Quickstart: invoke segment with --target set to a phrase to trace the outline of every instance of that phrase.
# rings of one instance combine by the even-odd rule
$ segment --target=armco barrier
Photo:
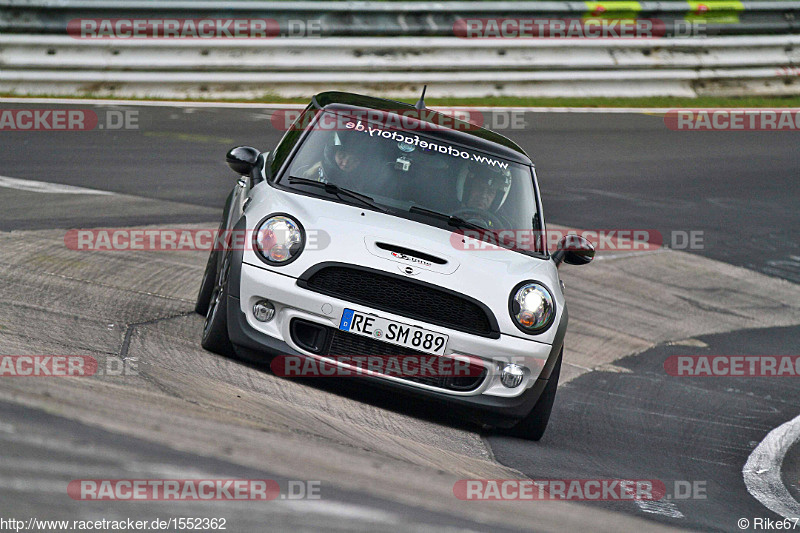
[[[339,88],[393,96],[415,97],[425,82],[434,87],[437,96],[517,95],[522,96],[788,95],[800,93],[797,64],[800,57],[800,35],[632,40],[467,40],[455,38],[374,38],[159,40],[79,40],[64,36],[0,35],[0,91],[27,94],[175,97],[213,97],[248,98],[268,96],[305,97],[315,91]]]
[[[735,35],[793,33],[800,31],[800,1],[744,1],[730,0],[641,2],[629,1],[586,2],[582,1],[562,2],[537,1],[523,2],[402,2],[308,1],[304,2],[176,0],[0,0],[0,32],[63,34],[69,21],[78,18],[132,18],[145,16],[166,18],[199,17],[273,18],[285,31],[290,20],[319,20],[321,36],[453,36],[453,24],[461,18],[518,17],[580,18],[585,16],[650,18],[664,21],[669,35],[676,21],[704,22],[707,35]]]
[[[434,86],[436,96],[605,96],[800,95],[800,51],[800,1],[744,2],[733,0],[641,2],[629,1],[587,2],[292,2],[181,0],[0,0],[0,92],[23,94],[86,95],[129,97],[251,98],[268,96],[305,97],[317,90],[344,89],[398,97],[415,97],[424,83]],[[454,37],[454,24],[464,18],[648,18],[663,21],[664,37],[645,39],[467,39]],[[90,39],[67,35],[68,22],[82,19],[137,18],[273,18],[280,37],[267,39]],[[313,23],[314,35],[303,38],[290,38],[297,25]],[[686,23],[702,26],[702,36],[685,36]]]

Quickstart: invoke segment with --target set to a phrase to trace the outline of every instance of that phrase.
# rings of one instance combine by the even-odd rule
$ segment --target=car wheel
[[[513,427],[509,430],[509,434],[525,439],[537,441],[541,439],[547,427],[556,394],[560,371],[563,353],[563,347],[554,366],[547,384],[541,396],[529,414]]]
[[[203,316],[207,315],[210,302],[214,291],[216,279],[216,265],[219,251],[212,250],[209,256],[196,302],[195,312]]]
[[[234,349],[229,337],[227,326],[227,273],[229,265],[227,257],[217,284],[213,291],[208,306],[201,344],[204,349],[230,358],[235,356]]]

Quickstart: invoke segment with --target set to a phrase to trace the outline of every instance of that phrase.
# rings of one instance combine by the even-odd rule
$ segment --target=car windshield
[[[499,157],[440,140],[428,134],[387,128],[379,124],[363,120],[324,113],[312,128],[284,175],[296,179],[283,179],[283,183],[311,194],[334,193],[337,188],[366,195],[378,205],[397,215],[439,226],[443,224],[465,228],[484,228],[494,233],[502,230],[525,231],[539,230],[531,168]],[[332,184],[338,187],[315,187],[306,180]],[[339,200],[350,201],[338,193]]]

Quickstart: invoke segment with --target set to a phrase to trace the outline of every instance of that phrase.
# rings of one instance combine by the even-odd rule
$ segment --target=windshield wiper
[[[377,204],[371,197],[339,186],[333,183],[327,183],[300,177],[290,176],[288,180],[291,185],[297,183],[324,189],[327,193],[335,195],[341,199],[345,196],[359,201],[363,204],[383,213],[388,213],[387,209]]]
[[[444,220],[448,223],[448,225],[462,229],[471,229],[483,232],[488,232],[495,235],[493,231],[489,229],[465,220],[460,217],[446,214],[420,207],[415,205],[410,208],[408,212],[425,214],[434,217]]]
[[[434,211],[417,206],[413,206],[408,210],[411,212],[419,213],[442,219],[447,221],[448,225],[463,229],[470,229],[480,231],[481,240],[485,240],[487,236],[490,236],[488,242],[493,245],[519,252],[528,255],[531,253],[541,257],[543,255],[539,252],[526,250],[518,247],[516,241],[505,242],[500,239],[498,233],[490,229],[478,225],[465,220],[460,217]]]

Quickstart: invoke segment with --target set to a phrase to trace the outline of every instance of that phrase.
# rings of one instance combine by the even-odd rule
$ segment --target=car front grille
[[[499,330],[495,317],[488,308],[467,296],[426,283],[366,268],[339,264],[330,264],[315,266],[300,277],[297,284],[310,290],[339,298],[348,301],[472,334],[499,339]]]
[[[479,363],[459,366],[459,375],[444,375],[448,372],[441,372],[442,375],[436,375],[436,371],[432,372],[420,371],[419,358],[430,358],[447,357],[432,355],[362,336],[314,323],[312,328],[325,331],[325,340],[317,354],[331,358],[365,356],[389,358],[395,357],[403,367],[399,374],[388,371],[382,374],[447,390],[464,392],[476,390],[487,376],[487,369]],[[303,338],[306,329],[292,326],[292,339],[300,346],[309,345],[309,339]],[[293,319],[294,322],[312,325],[310,322],[300,319]],[[380,367],[389,370],[394,367],[385,364]]]

